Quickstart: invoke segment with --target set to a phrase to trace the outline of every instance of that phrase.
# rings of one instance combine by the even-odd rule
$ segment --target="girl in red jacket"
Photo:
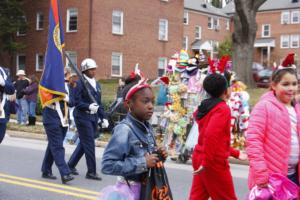
[[[226,103],[226,101],[230,94],[228,82],[224,76],[220,74],[211,74],[204,79],[203,86],[205,90],[210,96],[210,98],[203,101],[201,103],[194,115],[198,124],[200,134],[192,156],[192,163],[194,171],[193,181],[189,200],[206,200],[210,197],[214,200],[236,200],[233,183],[228,161],[229,155],[243,160],[247,158],[246,155],[230,147],[230,126],[231,114],[230,109]]]

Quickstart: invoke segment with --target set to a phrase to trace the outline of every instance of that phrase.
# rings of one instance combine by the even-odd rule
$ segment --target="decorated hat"
[[[163,77],[160,77],[151,82],[151,84],[149,85],[153,86],[161,84],[168,85],[169,83],[169,77],[165,76],[161,76]]]
[[[138,76],[142,78],[134,85],[130,88],[126,94],[125,99],[125,101],[129,100],[133,95],[135,93],[140,90],[144,88],[150,88],[151,86],[147,83],[148,79],[146,79],[141,71],[138,66],[138,64],[136,64],[135,69],[135,71],[130,74],[130,78],[132,76]]]
[[[229,56],[226,55],[224,56],[219,60],[213,60],[210,58],[208,58],[209,70],[210,73],[215,74],[215,73],[224,74],[226,67],[227,63],[229,60]]]
[[[175,53],[170,59],[167,66],[166,71],[171,72],[173,72],[176,66],[179,59],[179,54],[177,53]]]
[[[296,65],[294,63],[294,58],[295,54],[293,53],[289,53],[283,61],[282,64],[277,67],[277,70],[290,68],[292,69],[296,69]]]

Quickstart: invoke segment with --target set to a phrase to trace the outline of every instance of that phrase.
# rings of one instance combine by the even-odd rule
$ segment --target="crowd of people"
[[[271,180],[274,174],[278,174],[299,188],[299,160],[300,152],[299,143],[300,125],[300,108],[296,98],[298,88],[297,73],[294,63],[294,54],[289,54],[282,64],[275,69],[271,78],[270,90],[262,96],[251,112],[248,129],[246,131],[246,152],[240,151],[231,147],[231,110],[227,103],[230,97],[232,81],[230,72],[225,69],[215,69],[210,71],[203,81],[203,86],[208,98],[203,99],[193,115],[194,119],[198,126],[198,138],[192,156],[193,179],[189,199],[204,200],[211,198],[215,200],[234,200],[236,197],[228,159],[229,155],[241,160],[249,160],[249,191],[255,188],[259,190],[267,189],[271,195],[277,195]],[[42,177],[46,179],[58,179],[52,172],[52,166],[54,162],[59,170],[62,183],[72,181],[79,172],[76,167],[83,155],[85,156],[87,169],[85,176],[88,179],[101,181],[101,178],[97,172],[95,152],[95,138],[97,126],[109,127],[108,117],[101,103],[101,86],[95,79],[97,64],[93,59],[87,58],[81,62],[81,71],[83,75],[76,81],[71,71],[65,70],[65,87],[67,93],[64,98],[43,107],[43,123],[48,140],[48,144],[42,164]],[[155,97],[151,85],[147,83],[147,80],[137,68],[135,72],[131,74],[121,84],[118,94],[119,101],[123,103],[128,112],[124,119],[114,127],[112,136],[106,147],[102,157],[101,168],[102,173],[119,177],[117,182],[130,190],[134,200],[143,199],[142,195],[149,194],[142,189],[149,178],[151,169],[161,168],[168,155],[166,148],[157,144],[152,126],[148,121],[153,115],[155,103]],[[34,75],[27,78],[23,69],[17,72],[18,78],[13,84],[4,68],[0,68],[1,113],[0,118],[0,143],[4,137],[6,125],[9,116],[6,104],[6,95],[12,95],[16,90],[17,115],[18,123],[33,125],[35,121],[35,112],[38,89],[38,80]],[[68,161],[65,160],[65,152],[63,144],[71,117],[78,131],[79,143]],[[286,196],[290,195],[288,199],[297,199],[297,195],[290,192]],[[167,198],[172,199],[172,194],[171,192],[164,194]],[[169,187],[167,180],[165,186]]]

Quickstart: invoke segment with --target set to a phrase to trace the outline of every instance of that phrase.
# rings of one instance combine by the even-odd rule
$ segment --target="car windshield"
[[[258,72],[258,76],[263,77],[270,77],[272,74],[272,70],[268,69],[264,69]]]

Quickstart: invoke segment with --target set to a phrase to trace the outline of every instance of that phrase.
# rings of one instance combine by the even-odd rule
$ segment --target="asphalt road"
[[[51,181],[41,178],[41,174],[40,170],[44,152],[47,143],[44,141],[6,137],[0,147],[0,200],[66,200],[89,199],[96,199],[101,195],[100,192],[103,187],[114,184],[116,179],[115,177],[102,175],[103,181],[94,181],[85,179],[86,166],[84,157],[80,162],[77,168],[80,174],[68,185],[62,185],[60,179]],[[192,171],[190,163],[186,164],[178,164],[171,161],[167,161],[166,166],[169,179],[173,194],[174,200],[187,200],[192,180]],[[236,193],[239,200],[243,200],[247,191],[247,179],[248,167],[241,165],[231,165],[232,173],[234,180]],[[103,152],[103,148],[97,148],[96,151],[98,168],[99,168],[101,156]],[[71,145],[66,145],[66,157],[68,158],[76,146]],[[59,179],[59,174],[55,165],[53,167],[53,172]]]

